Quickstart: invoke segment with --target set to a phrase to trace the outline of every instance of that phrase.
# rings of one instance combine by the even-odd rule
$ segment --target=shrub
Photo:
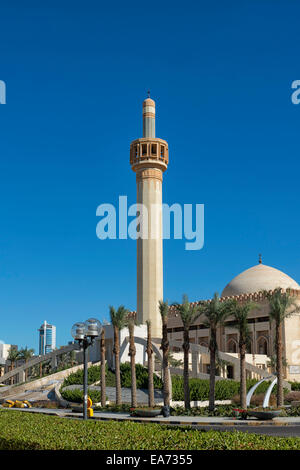
[[[74,384],[83,385],[83,368],[72,373],[63,380],[62,388],[63,388],[69,385],[76,385]],[[88,384],[90,385],[100,381],[100,366],[90,366],[88,369]],[[115,374],[106,367],[106,386],[115,386]]]
[[[140,364],[136,364],[136,381],[138,389],[148,389],[148,369]],[[127,362],[120,365],[121,379],[121,386],[127,388],[131,388],[131,369],[130,364],[131,363]],[[162,382],[160,378],[155,374],[153,374],[154,388],[161,389],[162,387]]]
[[[205,380],[194,378],[190,378],[190,399],[193,401],[203,401],[208,400],[209,396],[209,380]],[[216,400],[222,400],[231,399],[234,395],[238,393],[239,389],[239,383],[234,381],[226,380],[221,380],[216,382],[215,397]],[[184,397],[183,377],[179,376],[172,376],[172,394],[173,400],[178,401],[182,401]]]
[[[216,381],[215,394],[215,400],[225,400],[236,399],[236,396],[239,395],[240,385],[239,381],[227,380],[225,379]],[[191,400],[205,401],[209,399],[209,380],[198,379],[196,378],[191,378],[189,382],[190,386],[190,396]],[[172,376],[172,394],[173,400],[180,401],[184,400],[183,376]],[[264,382],[258,386],[254,393],[253,397],[266,392],[271,382]],[[247,392],[258,381],[254,379],[247,380]],[[284,388],[284,393],[287,394],[288,390]],[[276,385],[273,389],[274,393],[276,393]]]
[[[66,400],[70,402],[77,403],[83,403],[83,390],[77,389],[73,389],[75,390],[62,390],[61,393],[62,397]],[[88,389],[88,395],[91,399],[93,403],[96,403],[101,401],[101,394],[100,392],[96,390]]]
[[[300,382],[289,382],[291,385],[291,390],[294,391],[300,391]]]

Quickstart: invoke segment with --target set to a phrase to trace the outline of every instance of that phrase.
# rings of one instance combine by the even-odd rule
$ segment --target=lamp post
[[[88,348],[93,342],[96,337],[100,335],[101,329],[101,325],[99,321],[94,318],[89,318],[85,323],[79,322],[75,323],[72,328],[71,332],[72,336],[79,344],[82,347],[83,351],[84,375],[83,388],[84,399],[83,397],[83,419],[87,421],[87,410],[88,388]]]

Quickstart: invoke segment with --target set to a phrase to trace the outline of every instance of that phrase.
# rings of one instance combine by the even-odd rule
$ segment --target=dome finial
[[[148,98],[150,98],[150,90],[147,91]]]
[[[263,255],[259,254],[259,264],[262,264],[262,256]]]

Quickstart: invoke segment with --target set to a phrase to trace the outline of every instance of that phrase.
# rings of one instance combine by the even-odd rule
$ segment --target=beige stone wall
[[[287,380],[300,382],[300,314],[296,314],[285,320],[283,330],[284,344],[286,359],[288,364],[287,369]]]

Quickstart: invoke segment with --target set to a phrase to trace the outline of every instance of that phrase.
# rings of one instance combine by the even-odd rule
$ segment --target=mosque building
[[[155,239],[137,239],[137,316],[139,324],[145,324],[147,320],[151,320],[153,336],[157,338],[161,337],[161,321],[158,306],[159,300],[163,299],[163,264],[162,241],[162,190],[163,174],[166,170],[169,162],[169,153],[167,141],[155,137],[155,102],[149,96],[143,103],[143,137],[132,142],[130,148],[130,162],[132,170],[136,173],[137,195],[137,203],[143,204],[147,208],[149,226],[154,223],[157,231]],[[269,306],[267,301],[260,292],[264,290],[271,291],[279,287],[283,289],[292,289],[292,294],[300,301],[300,287],[297,282],[286,274],[274,268],[263,264],[260,255],[259,264],[244,271],[229,282],[224,289],[221,295],[222,299],[233,298],[239,301],[252,300],[258,303],[259,308],[249,313],[249,325],[251,333],[251,344],[246,359],[247,363],[259,368],[271,371],[270,362],[275,353],[274,338],[274,325],[269,322]],[[285,319],[283,326],[283,347],[285,362],[285,379],[300,381],[300,314]],[[233,327],[234,319],[229,317],[224,326],[219,327],[218,334],[219,350],[230,356],[238,358],[238,331]],[[173,343],[178,341],[178,348],[173,347],[173,352],[182,350],[181,345],[183,326],[175,307],[170,307],[168,326],[169,339]],[[204,325],[200,317],[190,330],[191,343],[207,348],[209,341],[209,331]],[[208,352],[200,355],[199,373],[209,373],[209,357]],[[225,373],[228,378],[237,378],[237,371],[235,366],[228,364]]]
[[[279,287],[283,289],[291,289],[291,294],[297,299],[295,303],[300,303],[300,287],[296,281],[278,269],[262,264],[260,257],[260,263],[244,271],[229,282],[224,289],[221,295],[222,300],[233,298],[240,302],[250,300],[257,303],[258,308],[249,313],[249,325],[251,341],[246,357],[247,362],[259,368],[272,372],[271,363],[271,358],[275,356],[275,325],[269,321],[269,302],[260,292],[264,290],[271,291]],[[285,366],[285,379],[293,381],[300,381],[300,315],[296,314],[285,319],[283,323],[283,354]],[[229,316],[224,325],[218,328],[218,344],[220,351],[237,358],[239,337],[237,329],[233,327],[235,321]],[[209,330],[204,325],[201,316],[191,328],[190,333],[191,343],[197,344],[207,348],[209,343]],[[175,309],[171,307],[168,324],[168,331],[170,340],[181,341],[183,332],[181,320]],[[209,356],[204,354],[200,360],[200,372],[209,373]],[[237,372],[232,365],[227,365],[225,375],[229,378],[234,378]]]

